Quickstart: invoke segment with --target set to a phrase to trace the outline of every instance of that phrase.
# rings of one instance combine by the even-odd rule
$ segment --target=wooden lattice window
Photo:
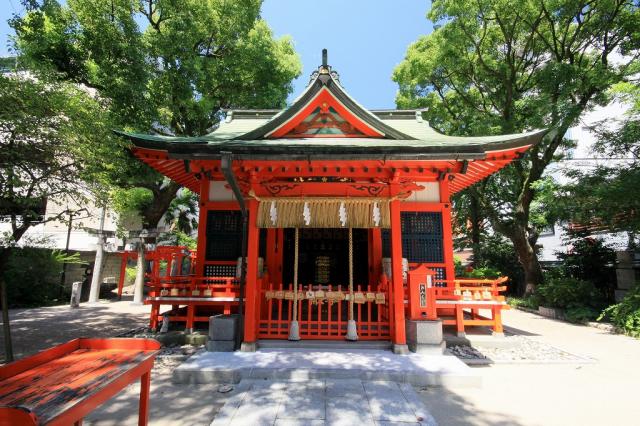
[[[236,260],[241,256],[242,242],[241,234],[242,228],[242,219],[241,212],[237,210],[210,210],[207,216],[207,230],[206,235],[207,239],[206,246],[206,260],[211,261]]]
[[[403,257],[407,258],[410,263],[444,263],[443,240],[442,215],[440,212],[401,212],[402,248]],[[389,230],[384,229],[382,233],[383,247],[383,257],[390,257],[390,243]]]

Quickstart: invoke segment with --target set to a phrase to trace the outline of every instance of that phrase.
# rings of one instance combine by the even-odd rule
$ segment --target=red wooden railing
[[[177,297],[206,298],[232,296],[237,297],[238,293],[238,280],[234,277],[197,277],[189,275],[187,276],[168,276],[154,277],[145,285],[149,288],[148,297]]]
[[[298,320],[301,339],[334,340],[346,336],[348,316],[348,288],[340,285],[308,285],[298,285]],[[356,321],[359,340],[382,340],[390,338],[390,319],[388,306],[390,293],[388,284],[382,282],[374,286],[368,285],[358,285],[354,287],[354,317]],[[268,339],[287,339],[293,312],[293,285],[274,284],[265,280],[260,291],[260,303],[258,309],[258,337]]]

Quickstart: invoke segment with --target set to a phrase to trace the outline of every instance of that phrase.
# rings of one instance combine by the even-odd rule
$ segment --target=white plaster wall
[[[412,195],[408,197],[405,201],[414,202],[430,202],[439,203],[440,201],[439,182],[416,182],[416,184],[424,187],[425,189],[418,191],[414,191]]]
[[[537,243],[542,246],[540,253],[539,260],[544,261],[558,261],[557,252],[567,253],[571,250],[571,246],[565,243],[567,236],[561,225],[556,224],[554,227],[554,235],[547,234],[540,236]],[[590,236],[602,241],[608,246],[616,250],[624,250],[627,245],[627,235],[624,233],[597,233]]]
[[[90,197],[87,202],[80,203],[72,199],[61,201],[48,201],[44,218],[49,218],[57,215],[67,209],[76,210],[83,208],[87,210],[73,216],[72,227],[69,242],[69,249],[80,251],[95,251],[98,238],[83,229],[86,228],[99,229],[102,208],[96,206]],[[40,241],[44,239],[48,242],[47,246],[59,249],[64,249],[66,245],[68,224],[64,219],[68,219],[67,215],[63,220],[54,220],[33,226],[27,231],[21,240],[22,245],[31,241]],[[107,208],[104,227],[105,231],[116,231],[116,214]],[[123,242],[116,238],[107,238],[107,250],[112,251]],[[9,232],[11,228],[8,222],[0,222],[0,232]]]
[[[231,189],[226,187],[228,184],[224,181],[210,181],[209,192],[209,201],[234,201],[235,197]]]

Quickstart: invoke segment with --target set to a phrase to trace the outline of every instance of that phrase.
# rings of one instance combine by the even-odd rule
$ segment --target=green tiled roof
[[[138,147],[165,150],[174,158],[217,158],[223,150],[246,157],[257,158],[280,156],[322,158],[335,156],[361,158],[436,158],[484,158],[488,151],[504,150],[539,143],[547,130],[517,134],[477,137],[459,137],[443,135],[432,128],[422,119],[419,111],[401,110],[367,111],[346,93],[337,79],[330,73],[315,73],[309,85],[290,107],[283,110],[240,110],[228,112],[227,117],[214,132],[198,137],[172,137],[134,133],[116,132],[130,140]],[[383,134],[385,138],[319,138],[269,139],[265,137],[300,111],[322,89],[329,90],[339,101],[360,119]]]

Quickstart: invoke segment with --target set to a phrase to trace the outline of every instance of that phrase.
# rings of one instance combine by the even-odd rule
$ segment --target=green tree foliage
[[[11,224],[9,231],[0,238],[0,271],[5,271],[13,246],[18,243],[29,228],[36,224],[60,219],[83,209],[83,201],[89,192],[99,193],[99,189],[110,172],[109,167],[99,159],[109,156],[105,148],[112,145],[108,141],[115,139],[111,133],[107,114],[100,103],[84,91],[71,84],[61,83],[52,84],[25,73],[0,75],[0,216]],[[7,287],[3,272],[0,277],[5,350],[5,359],[10,362],[13,358],[9,325]],[[59,210],[57,214],[44,215],[46,204],[52,202],[60,206],[70,206]],[[11,282],[11,292],[16,285],[24,289],[22,282]],[[14,274],[8,274],[10,279],[24,279]],[[39,294],[37,285],[33,294]]]
[[[110,155],[104,146],[114,146],[104,142],[116,139],[111,133],[107,115],[101,104],[84,91],[70,84],[58,83],[54,84],[34,79],[27,75],[0,75],[0,214],[10,222],[11,229],[5,241],[18,242],[29,228],[35,224],[55,220],[62,220],[70,213],[76,213],[82,209],[83,202],[90,190],[97,193],[110,172],[109,167],[99,158]],[[61,206],[70,205],[69,209],[61,209],[55,214],[44,215],[44,205],[53,202]]]
[[[612,92],[630,108],[623,117],[614,117],[594,125],[591,129],[598,138],[593,150],[594,156],[614,159],[612,163],[606,163],[586,172],[581,170],[570,171],[568,175],[571,179],[570,183],[558,189],[552,204],[558,206],[560,213],[564,219],[599,230],[620,231],[629,233],[629,247],[636,248],[636,237],[640,232],[640,198],[630,195],[636,193],[640,187],[640,86],[636,79],[616,86]]]
[[[640,285],[636,284],[634,288],[627,293],[623,300],[619,303],[611,306],[603,311],[598,320],[606,319],[610,321],[617,327],[625,333],[634,337],[640,337]]]
[[[636,2],[626,0],[577,1],[573,0],[482,0],[478,1],[436,0],[427,16],[439,27],[409,46],[405,59],[395,70],[393,78],[400,85],[397,103],[400,108],[427,108],[424,114],[433,126],[448,134],[475,135],[510,133],[536,128],[552,129],[542,143],[531,148],[526,156],[484,182],[469,189],[466,193],[475,199],[483,216],[489,220],[492,228],[510,239],[523,267],[528,293],[543,280],[535,246],[540,231],[530,222],[531,206],[536,196],[535,182],[542,178],[547,165],[554,160],[558,148],[567,142],[562,137],[586,110],[607,101],[606,92],[611,86],[624,80],[633,73],[633,66],[640,44],[640,16]]]
[[[291,81],[301,73],[301,64],[289,38],[275,40],[269,26],[259,16],[261,0],[226,1],[222,0],[114,0],[107,2],[100,0],[68,0],[65,6],[54,0],[26,0],[27,13],[12,20],[11,25],[16,31],[15,46],[23,63],[32,70],[55,74],[60,80],[73,82],[95,89],[99,97],[107,101],[116,126],[128,130],[186,136],[204,135],[216,127],[224,108],[276,108],[284,106],[287,96],[292,90]],[[179,187],[176,182],[168,182],[159,174],[132,158],[113,165],[112,182],[122,188],[146,188],[152,196],[151,203],[145,203],[140,212],[145,227],[155,228],[172,201]]]
[[[198,195],[186,189],[184,189],[179,192],[177,196],[172,202],[165,216],[165,221],[169,224],[169,228],[173,231],[178,231],[187,234],[191,234],[198,229]]]
[[[561,271],[564,276],[590,282],[604,295],[611,301],[614,297],[614,290],[616,287],[616,281],[615,264],[616,258],[614,250],[604,244],[602,240],[595,238],[589,237],[588,232],[577,232],[569,230],[569,238],[565,242],[570,249],[568,252],[558,252],[557,255],[562,262]]]
[[[41,306],[60,302],[62,296],[66,302],[69,296],[68,289],[62,289],[59,283],[63,264],[80,263],[79,254],[67,255],[63,251],[32,247],[14,247],[8,255],[7,263],[2,272],[4,281],[12,284],[7,287],[7,295],[11,307],[22,307]]]

